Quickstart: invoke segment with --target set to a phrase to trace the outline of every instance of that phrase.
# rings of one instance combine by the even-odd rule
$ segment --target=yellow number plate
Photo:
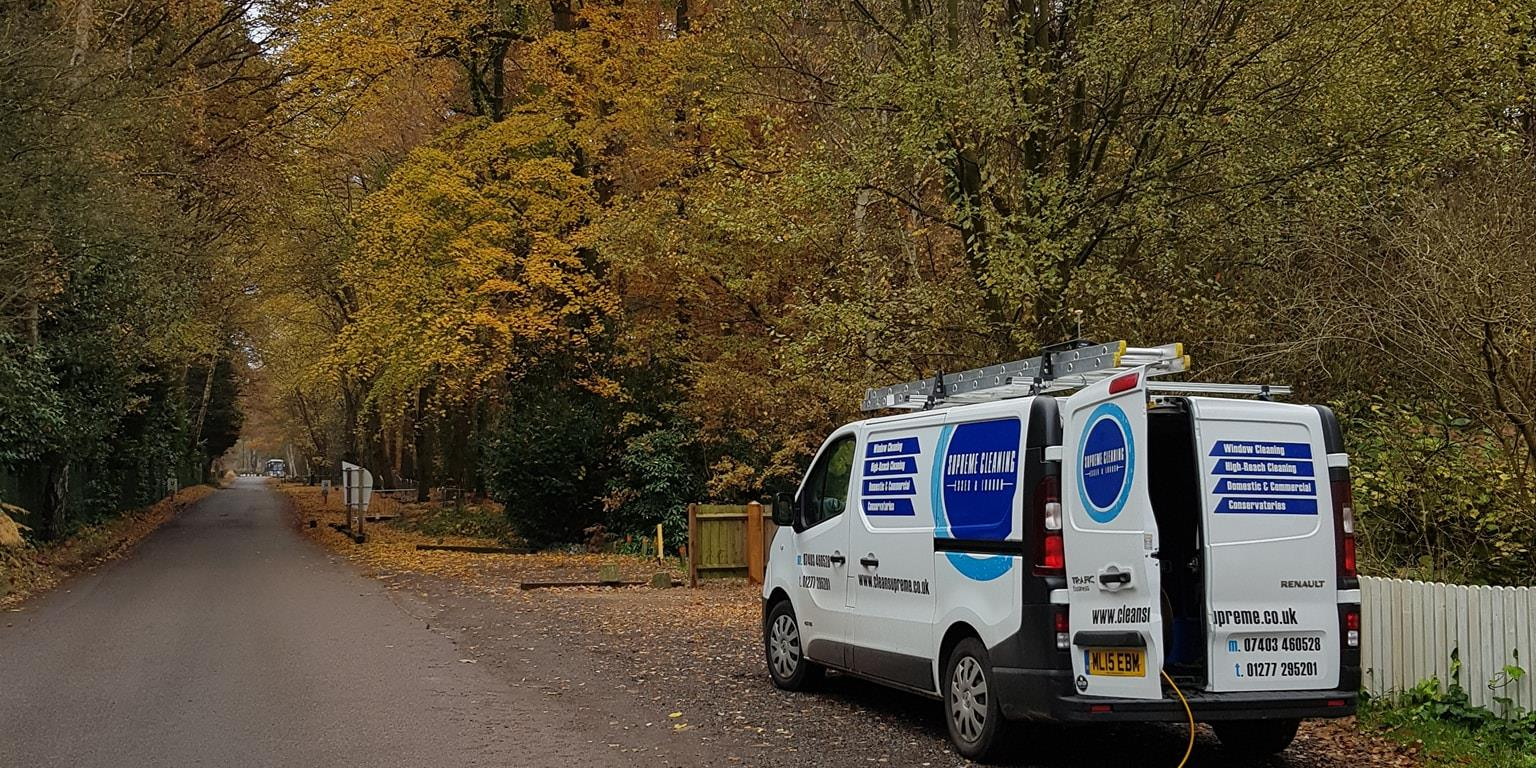
[[[1088,673],[1093,675],[1145,677],[1145,651],[1137,649],[1097,649],[1089,651]]]

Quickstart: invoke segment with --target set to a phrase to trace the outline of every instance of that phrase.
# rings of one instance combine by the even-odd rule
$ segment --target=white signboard
[[[370,471],[355,464],[343,462],[342,467],[343,499],[346,506],[349,510],[355,510],[361,513],[367,511],[373,488],[373,477]]]

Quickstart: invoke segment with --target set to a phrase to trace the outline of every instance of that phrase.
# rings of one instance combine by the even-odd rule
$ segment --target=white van
[[[949,733],[961,755],[982,760],[1005,742],[1008,720],[1107,721],[1185,721],[1184,695],[1195,720],[1211,722],[1226,749],[1249,754],[1269,754],[1288,747],[1301,719],[1353,714],[1360,680],[1359,610],[1348,465],[1337,421],[1327,407],[1276,403],[1266,399],[1152,394],[1151,390],[1243,391],[1237,387],[1149,382],[1147,377],[1188,367],[1179,346],[1143,349],[1142,366],[1121,342],[1108,361],[1076,377],[1042,378],[1034,358],[1033,394],[1014,398],[1021,376],[993,377],[995,398],[978,388],[965,406],[936,397],[975,372],[905,385],[941,407],[847,424],[826,439],[794,497],[780,497],[763,594],[766,659],[774,684],[794,691],[813,685],[829,667],[943,701]],[[1050,395],[1075,383],[1087,385],[1069,396]]]

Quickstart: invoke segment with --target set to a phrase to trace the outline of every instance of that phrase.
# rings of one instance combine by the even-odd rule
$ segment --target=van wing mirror
[[[793,525],[794,519],[793,511],[794,505],[792,497],[787,493],[781,492],[775,496],[772,507],[772,519],[775,524],[781,527],[788,527]]]

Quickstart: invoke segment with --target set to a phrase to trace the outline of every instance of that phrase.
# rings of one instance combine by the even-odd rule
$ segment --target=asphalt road
[[[518,684],[516,671],[469,663],[450,637],[430,629],[433,609],[355,572],[294,532],[277,495],[258,478],[243,479],[187,510],[143,542],[129,558],[67,584],[20,611],[0,614],[0,766],[370,766],[596,766],[629,764],[599,739],[573,737],[572,729],[586,726],[576,705],[553,700],[538,688]]]

